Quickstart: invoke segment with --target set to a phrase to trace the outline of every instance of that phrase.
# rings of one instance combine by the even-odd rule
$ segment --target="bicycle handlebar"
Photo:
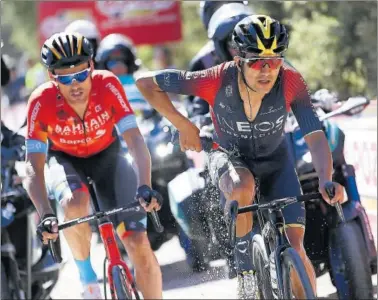
[[[106,211],[101,211],[84,217],[78,218],[62,223],[58,225],[58,231],[80,224],[88,222],[95,219],[99,219],[113,215],[123,212],[133,212],[131,211],[137,212],[142,209],[140,205],[139,201],[135,201],[126,206]],[[62,258],[58,251],[58,247],[53,240],[49,240],[48,245],[51,254],[54,261],[58,263],[62,262]],[[160,233],[164,230],[164,228],[161,223],[158,215],[156,211],[150,212],[151,219],[156,231]]]
[[[313,200],[322,199],[322,195],[319,193],[309,193],[311,194],[307,194],[295,197],[288,197],[271,201],[272,202],[261,204],[254,204],[243,207],[242,208],[238,208],[238,214],[260,210],[265,210],[270,209],[277,210],[281,209],[286,206],[296,202],[303,202]]]

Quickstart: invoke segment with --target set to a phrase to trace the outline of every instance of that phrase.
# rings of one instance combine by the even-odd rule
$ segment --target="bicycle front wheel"
[[[300,299],[315,299],[315,295],[313,290],[311,284],[310,280],[305,269],[305,267],[299,255],[294,248],[287,248],[282,252],[281,257],[281,262],[283,281],[283,299],[291,299],[295,298]],[[291,275],[296,276],[299,280],[300,286],[297,286],[297,293],[301,294],[296,296],[293,292],[292,283],[292,279]]]
[[[271,287],[270,266],[268,256],[266,252],[265,245],[262,236],[259,234],[255,234],[252,241],[253,263],[254,267],[256,271],[256,276],[258,281],[258,285],[260,297],[260,299],[274,299]]]
[[[122,267],[118,266],[114,266],[112,269],[113,287],[115,299],[119,299],[118,300],[122,299],[128,300],[135,299],[139,300],[140,298],[134,282],[134,281],[130,282],[125,273],[125,272]]]

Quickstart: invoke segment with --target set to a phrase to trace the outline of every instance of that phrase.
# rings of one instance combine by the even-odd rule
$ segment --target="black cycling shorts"
[[[138,182],[135,170],[125,157],[124,151],[121,147],[118,139],[106,149],[99,153],[87,158],[74,157],[58,151],[49,151],[48,156],[48,177],[46,181],[49,191],[54,197],[59,202],[66,197],[70,197],[73,191],[78,190],[88,191],[88,176],[94,181],[100,210],[108,210],[123,206],[135,201],[135,198]],[[145,231],[147,224],[146,212],[142,208],[139,212],[123,213],[112,216],[111,219],[115,226],[119,235],[122,236],[128,231]]]
[[[260,198],[260,203],[265,203],[269,201],[281,198],[297,196],[302,194],[301,189],[292,159],[287,155],[281,152],[281,155],[276,155],[268,159],[252,160],[234,156],[230,156],[222,151],[217,150],[209,153],[207,162],[211,179],[214,185],[219,189],[219,184],[221,177],[235,169],[244,168],[250,171],[259,182]],[[290,227],[305,227],[306,217],[305,206],[302,202],[291,204],[283,209],[283,213],[285,221],[285,226]],[[225,201],[225,196],[222,194],[221,200]]]

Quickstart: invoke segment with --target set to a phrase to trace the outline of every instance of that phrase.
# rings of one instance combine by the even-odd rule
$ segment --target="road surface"
[[[211,269],[207,272],[196,274],[191,273],[185,261],[185,256],[184,252],[180,246],[177,238],[174,238],[166,243],[156,252],[157,258],[161,266],[163,275],[163,285],[164,291],[162,296],[166,299],[235,299],[237,282],[236,279],[229,280],[225,272],[224,261],[219,261],[213,262]],[[64,252],[68,260],[63,269],[59,281],[52,294],[52,299],[81,299],[81,288],[78,273],[75,265],[71,257],[66,244],[64,244]],[[318,297],[324,299],[337,299],[336,290],[332,284],[327,274],[317,279],[317,287]],[[97,274],[101,282],[103,282],[103,260],[105,253],[101,244],[97,244],[93,242],[91,259]],[[377,239],[377,232],[376,213],[372,212],[369,214],[372,229]],[[377,276],[373,275],[373,283],[375,290],[375,298],[377,298],[376,290],[377,282]],[[94,236],[93,241],[97,238]]]

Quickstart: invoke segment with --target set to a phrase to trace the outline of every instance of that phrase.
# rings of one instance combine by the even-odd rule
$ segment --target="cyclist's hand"
[[[37,227],[37,234],[43,243],[43,244],[47,245],[48,244],[48,240],[51,240],[55,241],[58,237],[58,221],[55,215],[53,214],[45,214],[41,220],[41,221]]]
[[[191,150],[193,151],[200,152],[202,149],[200,137],[199,135],[200,131],[193,123],[189,122],[187,122],[183,127],[179,129],[180,147],[183,152],[187,150]]]
[[[333,205],[338,202],[341,203],[343,203],[344,199],[344,195],[343,186],[336,182],[332,182],[332,183],[334,187],[334,196],[331,200],[329,197],[326,191],[325,187],[326,183],[322,184],[320,184],[320,186],[319,190],[322,195],[323,198],[328,204]]]
[[[148,212],[155,210],[157,211],[160,210],[162,203],[162,198],[160,194],[156,191],[152,190],[149,186],[145,185],[143,185],[138,188],[136,197],[139,201],[142,207]]]

